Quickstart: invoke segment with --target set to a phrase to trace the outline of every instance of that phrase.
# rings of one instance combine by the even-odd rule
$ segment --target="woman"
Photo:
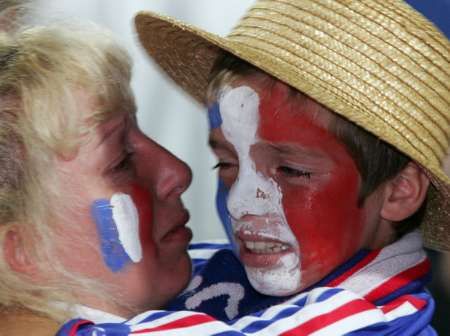
[[[191,181],[191,173],[187,166],[142,133],[136,123],[134,102],[130,87],[130,61],[126,52],[116,44],[109,34],[95,26],[81,27],[61,24],[21,28],[15,32],[0,32],[0,309],[0,335],[26,335],[53,335],[62,321],[74,316],[97,320],[121,320],[141,311],[157,308],[181,291],[190,278],[190,261],[186,251],[192,233],[185,226],[189,216],[179,198]]]

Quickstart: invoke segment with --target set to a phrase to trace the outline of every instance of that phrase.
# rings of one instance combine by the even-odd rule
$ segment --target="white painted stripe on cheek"
[[[129,195],[121,193],[116,193],[111,197],[112,213],[113,219],[117,227],[119,239],[125,251],[133,262],[136,263],[142,259],[142,248],[139,235],[139,216],[135,204]]]

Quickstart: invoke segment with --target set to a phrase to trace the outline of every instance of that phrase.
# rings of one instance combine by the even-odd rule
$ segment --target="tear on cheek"
[[[110,200],[104,199],[95,200],[91,207],[91,212],[97,227],[101,250],[105,264],[114,272],[122,270],[127,264],[139,262],[142,258],[142,248],[139,236],[139,215],[135,205],[132,199],[129,195],[121,193],[115,193]]]

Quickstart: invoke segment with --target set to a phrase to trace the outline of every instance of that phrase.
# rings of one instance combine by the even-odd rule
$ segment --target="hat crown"
[[[278,60],[261,66],[264,70],[310,96],[331,109],[374,133],[426,166],[431,163],[439,167],[448,150],[450,133],[450,42],[428,21],[402,1],[385,0],[261,0],[255,3],[228,36],[229,40],[256,54],[273,58]],[[279,72],[290,75],[277,76]]]
[[[251,64],[309,96],[392,145],[422,166],[432,182],[421,227],[428,247],[450,250],[450,179],[443,170],[442,163],[448,152],[450,129],[450,42],[436,27],[402,0],[258,0],[228,36],[224,38],[169,18],[153,13],[143,13],[136,16],[136,24],[140,40],[149,54],[175,82],[200,102],[204,104],[209,75],[215,61],[222,52],[226,51]]]

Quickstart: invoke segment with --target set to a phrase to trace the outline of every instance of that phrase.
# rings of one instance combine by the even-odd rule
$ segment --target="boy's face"
[[[298,291],[318,281],[364,246],[370,246],[369,238],[379,222],[376,210],[379,202],[377,197],[369,197],[362,208],[358,206],[360,176],[354,161],[344,146],[327,128],[332,115],[312,100],[293,97],[286,85],[279,83],[269,87],[249,78],[222,90],[217,104],[210,109],[211,126],[210,143],[218,159],[219,177],[223,186],[219,192],[218,199],[226,199],[234,237],[241,259],[251,283],[258,291],[272,295],[287,295]]]

